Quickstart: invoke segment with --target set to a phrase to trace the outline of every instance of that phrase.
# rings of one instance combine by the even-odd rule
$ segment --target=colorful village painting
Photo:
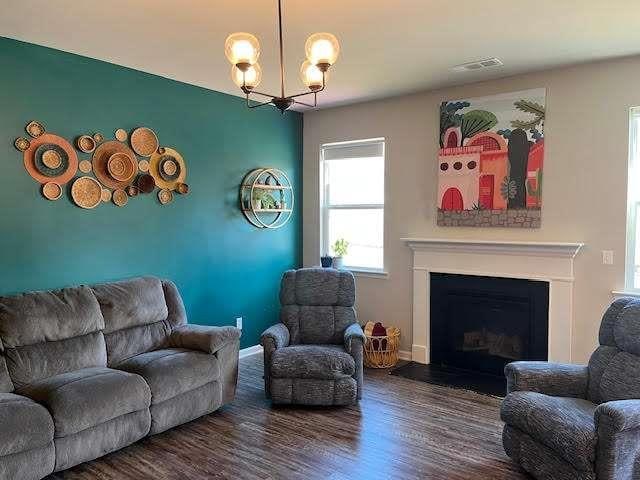
[[[465,100],[441,102],[440,111],[440,148],[438,158],[439,169],[437,225],[445,226],[539,228],[541,220],[544,151],[545,89],[533,89],[524,91]]]

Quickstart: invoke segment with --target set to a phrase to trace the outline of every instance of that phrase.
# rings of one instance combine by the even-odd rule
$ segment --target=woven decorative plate
[[[138,177],[137,181],[137,185],[141,193],[146,193],[146,194],[150,193],[155,189],[156,185],[154,178],[148,174],[143,174]]]
[[[133,173],[129,181],[133,179],[137,169],[137,163],[134,152],[124,144],[115,140],[106,141],[97,147],[93,155],[93,172],[100,182],[106,187],[112,189],[125,189],[129,182],[119,181],[111,176],[107,168],[108,161],[113,154],[118,153],[123,153],[129,158],[128,162],[132,165]],[[115,170],[115,162],[113,167]]]
[[[167,181],[172,181],[176,179],[180,174],[180,166],[176,159],[170,155],[166,154],[161,157],[159,165],[158,172],[163,179]]]
[[[118,189],[113,192],[112,196],[112,200],[114,204],[120,207],[126,205],[128,201],[128,197],[125,191],[120,189]]]
[[[121,142],[125,142],[126,141],[128,137],[128,133],[123,129],[120,128],[115,131],[115,138],[119,141]]]
[[[189,192],[189,188],[188,184],[184,183],[179,183],[178,185],[177,183],[176,191],[181,194],[184,195],[188,194]]]
[[[50,143],[46,143],[37,147],[34,154],[34,165],[39,173],[47,177],[57,177],[66,171],[69,165],[69,159],[67,154],[63,148],[56,144]]]
[[[101,194],[101,199],[103,203],[107,203],[111,201],[112,197],[112,194],[110,190],[105,188],[103,188]]]
[[[14,144],[15,148],[22,152],[23,152],[29,148],[30,144],[29,140],[23,137],[19,137],[15,139]]]
[[[142,160],[138,162],[138,167],[141,172],[148,172],[149,168],[149,162],[146,160]]]
[[[150,157],[158,148],[158,139],[154,131],[146,127],[139,127],[132,132],[130,140],[131,147],[133,148],[134,152],[143,157]]]
[[[167,189],[161,189],[158,193],[158,198],[161,204],[166,204],[170,203],[173,199],[173,195],[171,191]]]
[[[102,187],[98,181],[91,177],[83,176],[75,180],[71,188],[71,195],[74,201],[79,207],[87,209],[93,209],[101,202],[102,194]]]
[[[87,135],[81,135],[76,140],[76,145],[79,150],[85,153],[91,153],[95,150],[96,146],[96,142],[91,136]]]
[[[49,200],[55,200],[59,199],[62,195],[62,190],[61,186],[54,182],[49,182],[42,185],[42,192],[43,196]]]
[[[25,168],[31,177],[40,183],[54,182],[62,186],[72,179],[76,174],[78,167],[78,158],[75,150],[71,144],[63,138],[56,135],[45,133],[31,141],[28,149],[23,152],[23,159]],[[56,169],[50,169],[43,162],[43,153],[48,150],[55,150],[60,156],[64,166]],[[46,159],[51,166],[56,164],[56,156],[53,154],[47,154]],[[41,149],[40,146],[48,145]]]
[[[79,162],[79,168],[80,172],[85,173],[90,173],[92,170],[92,165],[90,161],[86,160],[83,160]]]
[[[39,122],[34,120],[34,121],[29,122],[25,128],[26,132],[32,137],[34,138],[38,138],[39,137],[45,133],[45,127]]]
[[[137,172],[137,164],[126,154],[122,152],[116,152],[110,156],[107,162],[107,172],[117,181],[127,183],[131,181]]]
[[[94,133],[93,135],[93,139],[96,143],[97,144],[102,143],[104,140],[104,136],[100,133]]]
[[[127,187],[125,191],[129,197],[134,197],[138,195],[139,193],[140,192],[138,187],[131,185]]]
[[[164,153],[156,152],[151,156],[149,168],[149,174],[153,176],[158,187],[174,191],[179,183],[185,183],[186,177],[186,166],[183,157],[174,149],[167,147],[163,147]],[[177,172],[172,176],[168,176],[166,172],[162,168],[170,159],[177,167]]]

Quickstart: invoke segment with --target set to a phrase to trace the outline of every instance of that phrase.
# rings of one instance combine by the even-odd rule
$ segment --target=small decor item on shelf
[[[400,330],[395,327],[390,327],[386,328],[380,323],[367,322],[363,330],[365,335],[364,356],[364,363],[366,367],[373,368],[389,368],[395,366],[398,361],[398,357],[400,341]]]
[[[343,257],[346,256],[348,252],[349,242],[342,238],[337,239],[333,246],[333,250],[335,255],[333,259],[333,268],[339,269],[343,267]]]
[[[35,138],[39,137],[45,133],[45,128],[42,123],[34,120],[30,122],[26,126],[25,130],[31,137]]]
[[[125,129],[120,128],[115,131],[115,137],[118,141],[123,142],[125,142],[128,138],[128,134]]]
[[[333,259],[331,256],[327,255],[323,255],[322,257],[321,255],[321,266],[324,268],[331,268],[333,263]]]
[[[251,171],[244,177],[240,187],[239,202],[242,213],[251,224],[259,228],[269,228],[274,229],[285,225],[292,215],[294,202],[293,188],[286,174],[281,170],[273,168],[258,168]]]
[[[93,140],[98,144],[102,143],[104,140],[104,136],[100,133],[97,132],[93,134]]]
[[[76,145],[79,150],[84,153],[91,153],[95,150],[96,146],[96,142],[91,136],[87,135],[80,135],[76,140]]]
[[[116,189],[113,193],[112,195],[112,199],[113,203],[119,207],[122,207],[126,205],[128,201],[128,196],[126,192],[124,190],[120,189]]]
[[[42,185],[42,192],[43,196],[49,200],[58,200],[62,195],[62,190],[61,186],[54,182],[48,182]]]
[[[30,144],[29,140],[23,137],[19,137],[15,139],[14,144],[15,148],[21,152],[23,152],[29,148]]]

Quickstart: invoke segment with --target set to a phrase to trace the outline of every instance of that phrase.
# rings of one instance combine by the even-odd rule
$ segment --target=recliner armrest
[[[365,336],[363,331],[360,325],[356,323],[353,323],[346,328],[344,334],[344,347],[347,352],[351,353],[352,341],[361,341],[363,346],[365,341]]]
[[[174,328],[169,338],[169,347],[183,348],[202,351],[211,354],[215,353],[226,345],[239,339],[242,331],[236,327],[228,326],[219,327],[215,326],[207,326],[191,324],[187,324]]]
[[[290,341],[290,334],[288,328],[283,323],[279,323],[270,327],[262,333],[261,337],[260,342],[263,347],[266,347],[265,342],[272,341],[274,349],[282,348],[288,346]]]
[[[586,397],[588,381],[588,367],[584,365],[565,364],[537,361],[520,361],[507,364],[504,370],[507,381],[507,393],[514,391],[530,391],[555,396],[560,396],[582,398]]]
[[[613,428],[615,432],[620,432],[640,427],[640,400],[634,399],[629,400],[620,400],[603,403],[598,406],[595,411],[594,418],[596,423],[596,427],[598,427],[606,422],[608,428]]]

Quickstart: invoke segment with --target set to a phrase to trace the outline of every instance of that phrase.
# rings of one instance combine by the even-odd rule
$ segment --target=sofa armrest
[[[224,326],[222,327],[187,324],[174,328],[169,338],[169,347],[175,347],[201,351],[206,353],[213,354],[228,344],[238,342],[242,331],[233,326]]]
[[[612,401],[600,404],[596,409],[594,416],[597,427],[604,424],[613,431],[620,432],[640,427],[640,400],[633,399],[631,400],[624,400]]]
[[[555,396],[560,396],[582,398],[586,397],[588,378],[588,367],[583,365],[564,364],[536,361],[521,361],[509,363],[505,367],[505,374],[507,381],[507,392],[520,391],[530,391]]]
[[[596,478],[606,480],[636,478],[638,461],[640,457],[640,400],[633,399],[606,402],[599,405],[595,410],[594,417],[597,433],[598,443],[595,466]]]
[[[352,341],[361,341],[363,346],[365,341],[365,336],[363,331],[360,325],[356,323],[353,323],[346,328],[344,334],[344,347],[347,352],[351,353],[352,349]]]
[[[288,329],[283,323],[279,323],[270,327],[262,333],[260,342],[263,347],[266,348],[268,347],[267,342],[273,342],[272,349],[276,349],[285,347],[289,345],[290,339],[290,334]]]

